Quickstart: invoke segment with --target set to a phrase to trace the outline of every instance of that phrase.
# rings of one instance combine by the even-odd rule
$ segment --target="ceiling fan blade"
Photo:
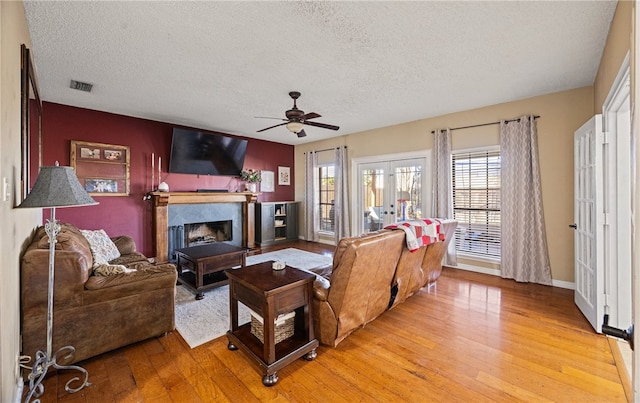
[[[323,128],[333,130],[339,130],[339,126],[315,122],[314,122],[305,121],[301,123],[308,125]]]
[[[297,133],[297,137],[299,138],[306,137],[306,134],[303,128],[302,130],[301,130]]]
[[[256,116],[254,116],[254,118],[271,119],[278,120],[287,121],[287,119],[272,117]]]
[[[259,130],[256,132],[261,132],[277,127],[285,125],[289,122],[287,121],[284,123],[282,123],[272,126]]]
[[[310,112],[300,117],[300,120],[307,120],[316,118],[321,117],[321,115],[314,112]]]

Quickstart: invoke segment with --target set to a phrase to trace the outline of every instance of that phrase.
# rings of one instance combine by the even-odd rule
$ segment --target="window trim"
[[[490,146],[486,146],[457,149],[451,151],[451,164],[452,168],[451,175],[451,189],[452,205],[453,203],[453,195],[454,191],[453,187],[454,183],[454,177],[453,164],[454,154],[466,154],[498,152],[502,158],[501,150],[499,145],[494,145]],[[456,249],[458,256],[464,259],[479,261],[490,263],[499,264],[501,263],[501,257],[499,256],[485,255],[469,253]],[[502,246],[502,234],[500,234],[500,243]],[[500,191],[502,191],[502,186],[500,186]],[[451,207],[455,209],[455,205]],[[500,215],[500,219],[502,219],[502,215]],[[502,212],[500,208],[500,214]]]

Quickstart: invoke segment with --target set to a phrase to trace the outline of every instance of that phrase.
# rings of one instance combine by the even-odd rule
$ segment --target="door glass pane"
[[[422,218],[422,165],[408,164],[404,166],[396,166],[394,175],[395,183],[395,214],[396,220],[401,221]]]
[[[384,178],[384,169],[365,169],[362,170],[362,182],[363,190],[362,207],[363,226],[364,232],[374,231],[383,228],[383,216]]]

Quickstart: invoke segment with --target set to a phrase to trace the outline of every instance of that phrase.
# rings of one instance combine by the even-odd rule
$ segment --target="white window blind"
[[[487,151],[452,153],[452,177],[454,217],[458,222],[455,241],[458,253],[478,257],[494,259],[500,259],[500,247],[501,243],[500,222],[501,163],[500,150],[489,150]]]
[[[335,165],[331,164],[329,165],[323,165],[319,167],[319,183],[318,188],[319,194],[320,216],[320,231],[334,232],[335,223],[334,218],[334,203],[335,193],[334,189],[335,181]]]

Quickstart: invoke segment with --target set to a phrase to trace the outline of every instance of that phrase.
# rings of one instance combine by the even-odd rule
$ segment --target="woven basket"
[[[275,321],[274,338],[276,344],[294,335],[295,311],[287,314],[280,315]],[[251,310],[251,333],[260,340],[260,342],[264,343],[264,338],[263,321],[262,317]]]

